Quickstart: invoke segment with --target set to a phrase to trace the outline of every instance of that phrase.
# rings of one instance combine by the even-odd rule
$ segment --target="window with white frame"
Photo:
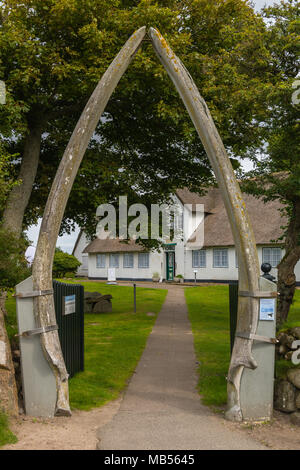
[[[97,254],[96,257],[96,267],[99,268],[105,268],[106,264],[106,255],[104,254]]]
[[[235,251],[235,267],[238,268],[239,268],[239,264],[238,255],[237,251]]]
[[[123,267],[126,268],[133,268],[134,264],[134,257],[133,253],[124,253],[123,258]]]
[[[262,262],[271,264],[272,267],[277,267],[277,266],[280,262],[282,258],[282,249],[279,247],[264,247],[262,253]]]
[[[192,255],[192,267],[195,268],[202,268],[206,267],[206,250],[202,250],[204,249],[200,250],[193,250]]]
[[[213,267],[216,268],[228,268],[229,265],[228,260],[228,249],[214,249],[213,252]]]
[[[138,256],[138,268],[149,268],[149,253],[139,253]]]
[[[109,260],[109,264],[110,268],[118,268],[119,266],[119,254],[117,253],[111,253],[110,256]]]

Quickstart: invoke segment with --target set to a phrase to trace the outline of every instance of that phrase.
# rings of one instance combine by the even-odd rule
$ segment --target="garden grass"
[[[226,404],[226,376],[230,359],[230,341],[229,318],[229,290],[228,286],[201,286],[185,289],[185,294],[194,340],[195,353],[197,357],[199,378],[198,383],[198,390],[205,405],[216,406],[220,406]]]
[[[204,404],[215,407],[220,407],[225,405],[227,398],[227,388],[226,377],[228,370],[230,359],[230,338],[229,315],[229,287],[227,286],[202,286],[185,289],[185,295],[194,338],[195,352],[199,363],[198,368],[199,375],[198,388]],[[284,329],[300,325],[300,290],[296,290],[295,299],[290,311],[288,321],[283,327]],[[282,360],[276,362],[276,377],[283,375],[285,370],[294,365],[289,361]]]
[[[15,435],[10,431],[9,426],[8,419],[6,415],[0,411],[0,447],[7,444],[13,444],[17,442],[17,439]]]

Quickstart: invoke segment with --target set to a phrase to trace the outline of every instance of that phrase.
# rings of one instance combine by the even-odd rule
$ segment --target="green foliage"
[[[28,240],[22,236],[20,239],[15,237],[14,234],[0,227],[0,289],[5,290],[13,289],[16,285],[30,275],[30,271],[24,254],[28,245]]]
[[[289,0],[264,9],[263,13],[265,18],[269,23],[265,41],[272,59],[269,65],[265,80],[264,86],[257,98],[264,107],[264,112],[261,116],[260,124],[263,145],[261,149],[262,154],[258,161],[255,154],[250,155],[256,161],[256,170],[249,175],[257,177],[255,181],[245,182],[244,189],[258,196],[264,195],[265,200],[273,200],[278,199],[288,207],[287,215],[291,216],[293,212],[290,208],[296,203],[300,201],[300,161],[299,157],[300,143],[300,122],[299,117],[300,105],[292,104],[292,95],[294,91],[293,84],[299,71],[300,37],[300,25],[299,20],[300,10],[299,3],[295,0]]]
[[[16,159],[17,155],[9,155],[6,150],[4,144],[0,142],[0,216],[2,215],[6,202],[7,196],[13,187],[18,184],[18,180],[14,176],[14,168],[13,161]]]
[[[18,341],[18,337],[15,336],[18,334],[18,330],[16,314],[16,301],[14,297],[13,296],[12,292],[8,292],[5,304],[6,312],[7,312],[7,316],[5,319],[5,324],[8,336],[11,344],[15,346]]]
[[[75,273],[73,272],[66,272],[65,275],[66,278],[75,278]]]
[[[10,139],[10,152],[22,151],[27,129],[42,121],[44,133],[42,138],[40,166],[29,209],[26,214],[26,224],[34,222],[42,213],[48,192],[62,154],[85,103],[99,79],[115,55],[134,30],[144,25],[157,27],[186,65],[207,102],[234,164],[236,155],[244,155],[248,148],[254,148],[260,137],[254,117],[260,113],[263,106],[256,98],[263,84],[269,56],[264,44],[265,24],[245,0],[205,0],[165,1],[143,0],[131,2],[123,0],[83,0],[79,1],[43,0],[1,1],[0,12],[0,78],[6,81],[8,93],[8,105],[0,108],[0,131],[5,130]],[[187,186],[194,191],[213,178],[204,150],[187,113],[166,73],[156,57],[150,44],[145,41],[109,102],[104,117],[98,126],[73,188],[65,215],[62,230],[70,230],[74,222],[94,233],[96,207],[103,202],[114,202],[115,195],[128,194],[135,203],[139,194],[148,197],[152,203],[162,201],[177,188]],[[8,133],[14,129],[14,138]]]
[[[0,410],[0,446],[2,446],[6,444],[13,444],[17,442],[17,439],[15,435],[9,430],[8,419],[6,415],[4,415]]]
[[[60,248],[56,248],[54,257],[53,266],[53,276],[58,278],[65,277],[71,277],[66,275],[69,274],[73,277],[77,269],[81,264],[76,257],[67,253],[63,252]]]
[[[282,236],[278,241],[283,241],[285,254],[278,266],[278,288],[280,292],[280,300],[278,304],[278,320],[279,324],[286,319],[288,312],[288,306],[293,295],[291,283],[291,279],[296,280],[295,267],[300,259],[300,160],[299,156],[300,146],[300,122],[299,117],[300,105],[293,102],[294,86],[297,86],[296,77],[299,72],[300,38],[300,25],[299,21],[300,7],[298,0],[281,1],[281,2],[263,10],[264,17],[268,23],[265,42],[271,57],[264,85],[257,99],[265,108],[259,120],[259,126],[262,138],[261,154],[257,156],[257,151],[250,155],[256,163],[255,171],[245,176],[253,176],[243,184],[243,189],[257,197],[262,197],[266,201],[279,200],[283,205],[282,212],[288,222],[282,225]]]

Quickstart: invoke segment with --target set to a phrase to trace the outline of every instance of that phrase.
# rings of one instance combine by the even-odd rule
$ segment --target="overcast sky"
[[[268,6],[273,4],[276,3],[280,3],[280,0],[276,1],[272,0],[254,0],[254,3],[257,10],[258,8],[258,10],[264,7],[264,6]]]
[[[69,235],[65,235],[58,238],[57,246],[61,247],[65,251],[71,253],[73,249],[75,242],[79,232],[79,228],[77,228],[76,231]],[[33,246],[36,246],[36,242],[37,242],[40,225],[39,223],[37,226],[31,226],[27,232],[28,237],[32,242]],[[273,0],[254,0],[254,3],[257,10],[261,9],[262,7],[271,5],[277,1]],[[251,169],[251,165],[249,162],[245,162],[243,165],[246,171],[247,170]],[[29,257],[32,257],[34,253],[34,249],[29,248],[28,253]]]

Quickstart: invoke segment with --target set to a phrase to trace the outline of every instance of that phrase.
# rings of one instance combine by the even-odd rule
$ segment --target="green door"
[[[175,271],[175,252],[173,252],[169,251],[171,252],[166,252],[166,279],[170,281],[171,281],[174,279]]]

